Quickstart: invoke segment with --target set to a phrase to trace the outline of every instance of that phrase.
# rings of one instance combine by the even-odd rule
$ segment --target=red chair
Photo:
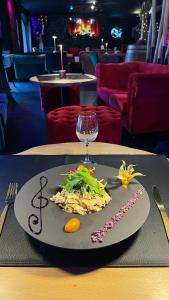
[[[122,113],[123,117],[123,124],[130,133],[134,134],[163,131],[168,131],[169,129],[168,113],[169,109],[169,66],[140,62],[125,62],[127,63],[111,64],[97,64],[96,68],[97,84],[97,93],[98,99],[102,101],[111,107]]]
[[[40,89],[41,109],[46,113],[47,113],[53,109],[61,107],[61,89],[57,87],[43,86],[41,86]],[[64,87],[62,90],[63,95],[62,96],[64,100],[64,105],[80,105],[80,86],[72,86],[70,87]]]
[[[79,141],[76,135],[76,126],[77,116],[80,111],[88,110],[96,112],[98,120],[99,126],[99,133],[96,141],[101,142],[120,144],[121,142],[121,127],[122,129],[121,114],[111,108],[103,106],[66,106],[54,110],[49,112],[47,115],[48,140],[48,143],[58,143],[71,142],[75,142]]]

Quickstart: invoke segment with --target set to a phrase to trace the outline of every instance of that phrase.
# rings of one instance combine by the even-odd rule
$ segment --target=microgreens
[[[95,170],[96,169],[89,169],[86,167],[82,165],[81,165],[75,169],[71,169],[68,174],[63,174],[61,175],[66,175],[66,181],[61,184],[60,187],[64,189],[68,192],[71,193],[79,191],[83,193],[83,194],[88,193],[92,193],[100,195],[104,194],[103,193],[103,191],[99,182],[96,178],[92,176],[92,175]]]

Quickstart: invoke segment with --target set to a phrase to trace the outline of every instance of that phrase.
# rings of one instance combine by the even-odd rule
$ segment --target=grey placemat
[[[169,179],[169,167],[168,163],[164,157],[152,156],[133,156],[110,155],[106,156],[94,156],[93,159],[99,163],[117,168],[121,165],[121,160],[124,159],[128,163],[136,164],[138,170],[147,176],[138,178],[146,189],[149,195],[151,203],[151,208],[149,216],[146,222],[143,226],[136,234],[124,241],[113,246],[98,250],[76,251],[65,250],[54,247],[50,247],[31,238],[25,233],[17,222],[13,211],[13,207],[10,208],[0,241],[0,266],[49,266],[54,265],[63,267],[72,266],[93,266],[98,267],[103,265],[112,266],[169,266],[169,246],[160,215],[152,197],[151,187],[154,183],[159,186],[161,195],[165,203],[169,214],[169,203],[167,202],[169,193],[169,186],[167,183]],[[2,210],[4,204],[3,201],[9,181],[17,181],[21,187],[28,180],[33,176],[49,168],[60,165],[72,163],[81,161],[79,156],[0,156],[0,209]]]

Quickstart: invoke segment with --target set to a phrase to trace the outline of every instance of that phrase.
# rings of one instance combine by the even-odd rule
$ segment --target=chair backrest
[[[61,70],[61,57],[60,52],[54,52],[56,53],[48,52],[47,52],[45,56],[45,70],[50,73],[52,72]],[[66,52],[63,52],[63,67],[66,71],[68,66],[67,64],[66,53]]]
[[[81,51],[79,54],[80,61],[82,65],[84,72],[85,73],[95,75],[95,69],[96,65],[98,62],[98,57],[97,52],[93,51]]]
[[[130,133],[135,134],[164,131],[169,131],[168,110],[169,112],[169,73],[160,73],[160,69],[158,73],[134,73],[130,76],[128,88],[127,116],[127,128]]]

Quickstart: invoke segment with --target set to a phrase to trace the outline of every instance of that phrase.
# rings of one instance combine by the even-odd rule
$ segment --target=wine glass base
[[[79,161],[83,164],[88,165],[97,165],[97,163],[95,161],[88,159],[85,158],[83,161],[83,159]]]

